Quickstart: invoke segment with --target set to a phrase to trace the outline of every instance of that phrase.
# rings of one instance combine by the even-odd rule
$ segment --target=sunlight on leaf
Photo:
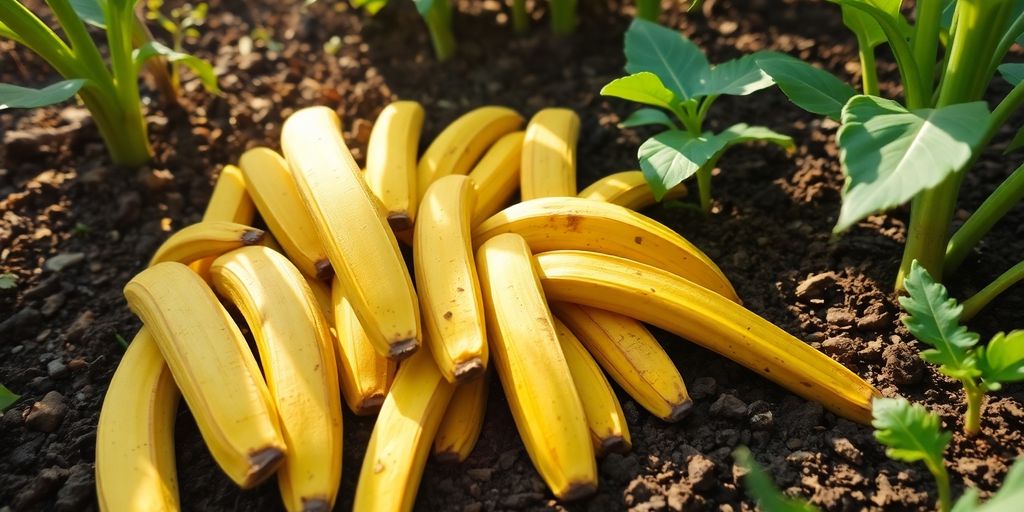
[[[74,96],[85,83],[86,79],[73,79],[61,81],[41,89],[36,89],[6,84],[0,84],[0,110],[11,108],[35,108],[62,102],[67,100]]]

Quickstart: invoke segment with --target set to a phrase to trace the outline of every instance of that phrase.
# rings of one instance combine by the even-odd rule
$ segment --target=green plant
[[[14,393],[1,383],[0,386],[0,412],[5,411],[19,399],[21,396]]]
[[[65,79],[39,90],[0,83],[0,108],[30,108],[62,102],[77,94],[89,110],[114,162],[120,165],[132,166],[144,163],[150,159],[149,141],[140,103],[140,93],[137,79],[141,65],[149,58],[159,56],[193,67],[209,90],[216,90],[216,80],[211,66],[200,59],[174,51],[155,41],[149,41],[135,49],[133,43],[136,21],[133,0],[46,0],[67,41],[63,39],[18,0],[0,0],[0,35],[25,46],[45,60]],[[86,22],[104,27],[109,57],[109,67],[86,29]]]
[[[12,289],[16,288],[18,281],[17,275],[9,273],[0,274],[0,290],[5,290]]]
[[[412,0],[427,26],[433,48],[438,61],[444,61],[448,59],[454,54],[457,45],[452,30],[452,8],[449,0]],[[351,6],[362,9],[369,15],[374,15],[387,4],[389,0],[350,0]]]
[[[986,207],[950,238],[949,231],[963,177],[1009,117],[1024,101],[1024,64],[1001,64],[1008,50],[1024,33],[1024,3],[1019,0],[918,0],[915,5],[914,25],[901,14],[901,0],[832,0],[841,6],[844,23],[857,35],[862,70],[862,95],[830,74],[793,58],[777,54],[765,56],[757,61],[796,105],[815,113],[824,114],[841,122],[838,138],[840,158],[846,178],[842,208],[834,231],[843,231],[870,214],[910,202],[911,212],[907,241],[896,285],[899,290],[913,260],[919,260],[937,279],[954,270],[976,243],[1006,211],[1024,195],[1024,179],[1015,175],[1001,187],[1003,193],[991,197]],[[886,43],[895,57],[904,93],[902,102],[880,98],[876,73],[875,49]],[[997,70],[1015,87],[990,113],[982,98]],[[1012,148],[1024,141],[1023,133],[1011,144]]]
[[[943,512],[1008,512],[1017,510],[1024,497],[1024,462],[1018,460],[1009,470],[1000,489],[985,503],[979,503],[977,489],[968,489],[954,504],[952,500],[949,475],[945,467],[944,454],[953,434],[942,430],[940,418],[920,404],[912,404],[903,398],[876,398],[873,403],[875,438],[886,447],[886,455],[892,459],[908,462],[923,462],[936,481],[939,497],[939,510]],[[819,510],[803,500],[787,497],[781,493],[764,470],[759,467],[748,449],[741,447],[732,453],[738,465],[748,472],[743,481],[748,492],[764,512],[810,512]]]
[[[577,21],[576,13],[577,9],[577,0],[550,0],[549,3],[551,27],[554,33],[561,35],[568,35],[574,32],[576,27]]]
[[[183,54],[186,40],[196,40],[200,37],[199,27],[205,24],[208,11],[208,4],[201,2],[195,5],[188,3],[170,9],[167,15],[161,10],[164,5],[164,0],[146,0],[146,19],[158,23],[162,29],[171,36],[172,43],[171,48],[179,54]],[[175,92],[180,91],[180,75],[182,62],[172,60],[170,80],[171,86]]]
[[[988,391],[1000,389],[1003,383],[1024,381],[1024,330],[996,334],[985,346],[978,346],[979,336],[961,324],[964,308],[948,295],[946,288],[940,283],[936,282],[922,266],[914,262],[904,284],[909,296],[900,298],[901,305],[910,314],[903,318],[903,322],[915,337],[932,348],[921,353],[922,359],[938,365],[941,373],[961,381],[965,391],[968,409],[964,421],[965,432],[969,435],[977,434],[980,429],[980,418],[985,396]]]
[[[761,70],[755,60],[762,54],[757,53],[712,66],[698,46],[680,33],[645,20],[635,19],[625,35],[626,70],[630,75],[614,80],[602,88],[600,93],[663,109],[641,108],[622,122],[620,126],[661,125],[668,129],[655,135],[642,144],[638,152],[641,169],[659,201],[673,186],[696,174],[701,207],[706,212],[710,211],[711,191],[711,173],[720,157],[735,144],[752,141],[767,141],[788,149],[794,148],[792,139],[763,127],[736,124],[716,134],[703,129],[711,105],[722,95],[744,96],[773,85],[772,79]],[[671,113],[675,119],[670,118],[664,111]]]

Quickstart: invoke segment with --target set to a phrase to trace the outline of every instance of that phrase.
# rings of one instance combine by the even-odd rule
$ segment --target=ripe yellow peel
[[[555,495],[564,500],[578,499],[592,494],[597,488],[596,462],[585,413],[557,336],[553,320],[536,274],[529,249],[522,237],[514,234],[503,234],[490,239],[479,248],[477,258],[490,338],[492,358],[518,430],[534,466]]]
[[[132,311],[140,317],[159,348],[196,421],[203,438],[217,463],[233,481],[243,488],[251,488],[270,476],[283,461],[286,449],[278,424],[277,412],[258,367],[241,332],[214,294],[200,277],[182,263],[164,262],[142,271],[125,285],[124,294]]]
[[[660,344],[642,323],[632,318],[605,310],[563,302],[552,301],[550,305],[555,315],[572,331],[608,374],[638,403],[654,415],[666,421],[673,422],[683,419],[692,409],[692,401],[688,395],[684,382],[677,368]]]
[[[355,511],[397,512],[412,510],[419,485],[434,438],[455,388],[442,377],[428,351],[422,351],[401,364],[393,386],[382,407],[370,438],[362,464],[356,489],[353,507]]]
[[[409,356],[419,348],[420,324],[418,301],[409,273],[395,237],[375,197],[366,185],[355,162],[341,136],[340,121],[334,111],[325,107],[311,107],[297,111],[285,121],[282,131],[282,146],[304,203],[346,295],[367,333],[378,348],[387,347],[382,353],[392,359],[401,359]]]
[[[706,255],[676,232],[648,217],[618,205],[585,199],[564,197],[560,198],[541,198],[514,204],[473,228],[474,244],[478,246],[499,233],[516,233],[524,237],[535,253],[557,250],[582,250],[593,251],[635,260],[671,272],[738,302],[734,289],[722,272]]]
[[[331,265],[326,252],[318,237],[313,221],[305,207],[294,179],[283,157],[271,149],[260,147],[248,150],[241,156],[239,163],[247,187],[262,218],[286,255],[304,274],[323,280],[329,280],[332,274]]]
[[[657,203],[653,193],[642,172],[638,170],[633,170],[615,173],[601,178],[593,183],[578,194],[579,198],[601,201],[619,205],[634,210],[639,210],[653,205]],[[681,183],[668,190],[662,201],[677,199],[686,196],[688,191],[685,184]]]
[[[490,147],[480,161],[468,174],[473,184],[476,194],[472,217],[472,226],[476,225],[500,210],[509,202],[518,189],[524,131],[517,131],[505,135]]]
[[[422,156],[418,164],[417,184],[419,197],[423,196],[434,181],[449,174],[467,174],[485,151],[496,141],[503,136],[518,129],[523,123],[522,117],[512,109],[496,106],[483,106],[475,109],[461,116],[445,128],[434,140]]]
[[[428,345],[441,372],[449,382],[465,381],[479,377],[487,367],[488,356],[483,307],[470,234],[470,216],[473,202],[472,185],[467,176],[451,175],[437,180],[428,190],[421,201],[419,215],[414,234],[414,255],[416,280],[424,327],[430,341]]]
[[[479,378],[458,386],[446,410],[441,424],[434,440],[433,453],[436,459],[443,462],[458,463],[464,462],[472,452],[479,438],[484,421],[489,387],[489,371]]]
[[[215,184],[209,201],[201,221],[229,221],[244,224],[251,225],[256,213],[255,206],[247,191],[243,177],[240,169],[233,165],[226,165],[222,170]]]
[[[210,270],[218,293],[225,297],[241,311],[254,336],[270,394],[275,403],[280,419],[280,426],[289,454],[278,472],[278,481],[284,503],[289,512],[320,508],[327,511],[333,506],[340,482],[342,462],[342,423],[337,372],[333,343],[327,323],[313,293],[296,267],[284,256],[268,248],[258,246],[235,250],[217,258]]]
[[[576,173],[576,148],[580,125],[579,117],[572,110],[560,108],[548,108],[540,111],[533,116],[527,126],[522,151],[520,191],[523,200],[545,197],[576,196],[577,192]]]
[[[391,227],[396,232],[412,228],[417,208],[418,190],[416,183],[417,173],[417,154],[424,117],[424,111],[421,105],[414,101],[395,101],[383,109],[373,126],[368,143],[364,178],[371,191],[379,198],[385,209]]]
[[[263,239],[266,232],[246,225],[223,221],[210,221],[189,225],[170,236],[156,251],[150,261],[148,267],[164,262],[173,262],[190,263],[207,257],[219,255],[242,246],[259,244]]]
[[[97,427],[96,458],[96,491],[100,509],[105,511],[138,510],[163,511],[176,511],[180,509],[174,453],[174,425],[180,394],[171,374],[155,342],[144,327],[131,342],[113,376],[104,400]]]
[[[394,379],[397,363],[380,354],[374,347],[361,325],[350,303],[345,297],[343,288],[336,278],[331,288],[336,335],[338,364],[342,393],[349,408],[357,415],[369,415],[377,413],[385,399]]]
[[[577,338],[559,319],[554,318],[555,329],[576,389],[584,409],[595,453],[599,458],[611,452],[621,453],[628,452],[631,448],[630,435],[622,409],[613,389],[599,366]]]
[[[551,300],[571,302],[616,312],[659,327],[699,344],[749,368],[800,396],[819,402],[838,415],[865,424],[871,421],[871,399],[879,394],[872,386],[845,367],[750,311],[720,295],[663,270],[619,257],[583,251],[554,251],[536,255],[535,260],[546,295]]]

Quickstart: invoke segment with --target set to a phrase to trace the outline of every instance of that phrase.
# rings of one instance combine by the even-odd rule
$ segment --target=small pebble
[[[60,253],[46,260],[43,266],[45,270],[53,272],[60,272],[65,269],[76,265],[84,261],[85,257],[84,253]]]
[[[64,397],[59,393],[55,391],[50,391],[45,395],[41,401],[34,403],[28,411],[25,417],[25,426],[32,430],[47,433],[51,433],[57,430],[64,418],[67,411],[67,407],[64,402]]]

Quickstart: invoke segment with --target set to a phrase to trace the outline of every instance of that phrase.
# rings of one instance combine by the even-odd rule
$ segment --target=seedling
[[[985,503],[979,503],[977,489],[968,489],[954,504],[952,500],[949,475],[945,467],[944,453],[952,437],[952,433],[942,430],[940,418],[920,404],[912,404],[903,398],[876,398],[873,403],[875,438],[886,447],[886,455],[892,459],[907,462],[923,462],[936,481],[939,497],[939,510],[943,512],[1003,512],[1017,509],[1024,498],[1024,462],[1019,461],[1012,466],[1004,479],[1002,487]],[[788,497],[782,494],[764,470],[759,467],[748,449],[740,447],[732,454],[738,465],[748,472],[743,481],[748,492],[764,512],[811,512],[819,510],[802,499]]]
[[[976,435],[980,429],[980,419],[986,392],[1000,389],[1003,383],[1024,381],[1024,330],[996,334],[985,346],[978,346],[979,335],[968,330],[961,322],[965,308],[948,295],[946,288],[932,278],[924,267],[914,262],[904,283],[910,296],[900,298],[901,305],[909,314],[902,320],[915,337],[932,348],[921,353],[923,360],[938,365],[941,373],[961,381],[966,395],[967,411],[964,422],[965,434]]]
[[[199,39],[200,34],[199,27],[205,24],[209,5],[204,2],[193,5],[187,3],[179,7],[173,7],[167,15],[161,10],[164,4],[164,0],[146,0],[146,19],[157,22],[171,37],[173,51],[180,53],[184,53],[184,45],[186,41]],[[182,64],[180,61],[172,61],[170,81],[175,92],[180,91],[180,76]]]
[[[452,13],[450,0],[412,0],[427,26],[435,54],[439,61],[445,61],[453,55],[456,49],[456,42],[452,30]],[[387,4],[389,0],[350,0],[352,7],[361,8],[368,14],[374,15]]]
[[[736,124],[717,134],[703,129],[711,105],[722,95],[745,96],[773,85],[772,79],[759,68],[756,60],[761,54],[757,53],[712,66],[698,46],[678,32],[641,19],[635,19],[625,35],[626,71],[631,75],[612,81],[601,90],[602,95],[616,97],[656,107],[639,109],[620,124],[624,127],[663,125],[667,130],[655,135],[642,144],[638,152],[640,166],[655,195],[659,200],[673,187],[696,174],[701,208],[706,212],[710,212],[711,192],[711,173],[719,159],[730,147],[743,142],[766,141],[790,150],[794,148],[793,139],[764,127]]]
[[[119,165],[134,166],[142,164],[150,159],[149,141],[140,103],[140,95],[137,78],[142,64],[148,59],[158,56],[189,66],[199,75],[207,89],[216,91],[216,78],[210,65],[204,61],[173,50],[155,41],[149,41],[135,49],[132,44],[136,21],[133,0],[47,0],[52,12],[68,43],[18,0],[0,0],[0,35],[25,46],[48,62],[65,80],[40,89],[0,84],[0,108],[31,108],[62,102],[77,94],[89,110],[114,162]],[[109,67],[86,29],[86,22],[104,27],[107,40]]]
[[[0,386],[0,412],[5,411],[19,399],[21,396],[14,393],[1,383]]]
[[[1024,102],[1024,64],[1001,64],[1008,50],[1024,33],[1024,3],[1016,0],[918,0],[913,25],[901,14],[901,0],[832,0],[841,6],[844,23],[857,35],[862,71],[862,95],[828,73],[789,57],[770,54],[757,61],[795,104],[813,113],[826,115],[842,123],[838,136],[841,163],[846,177],[842,208],[834,231],[842,232],[870,214],[911,202],[911,214],[907,242],[896,284],[899,290],[913,260],[919,260],[936,279],[953,270],[999,218],[1024,195],[1024,178],[1015,173],[971,220],[950,239],[948,235],[960,185],[964,176],[1013,112]],[[875,49],[886,43],[896,58],[904,93],[902,102],[880,98],[875,63]],[[992,111],[981,100],[997,70],[1015,87]],[[1021,133],[1010,145],[1017,148],[1024,139]]]

